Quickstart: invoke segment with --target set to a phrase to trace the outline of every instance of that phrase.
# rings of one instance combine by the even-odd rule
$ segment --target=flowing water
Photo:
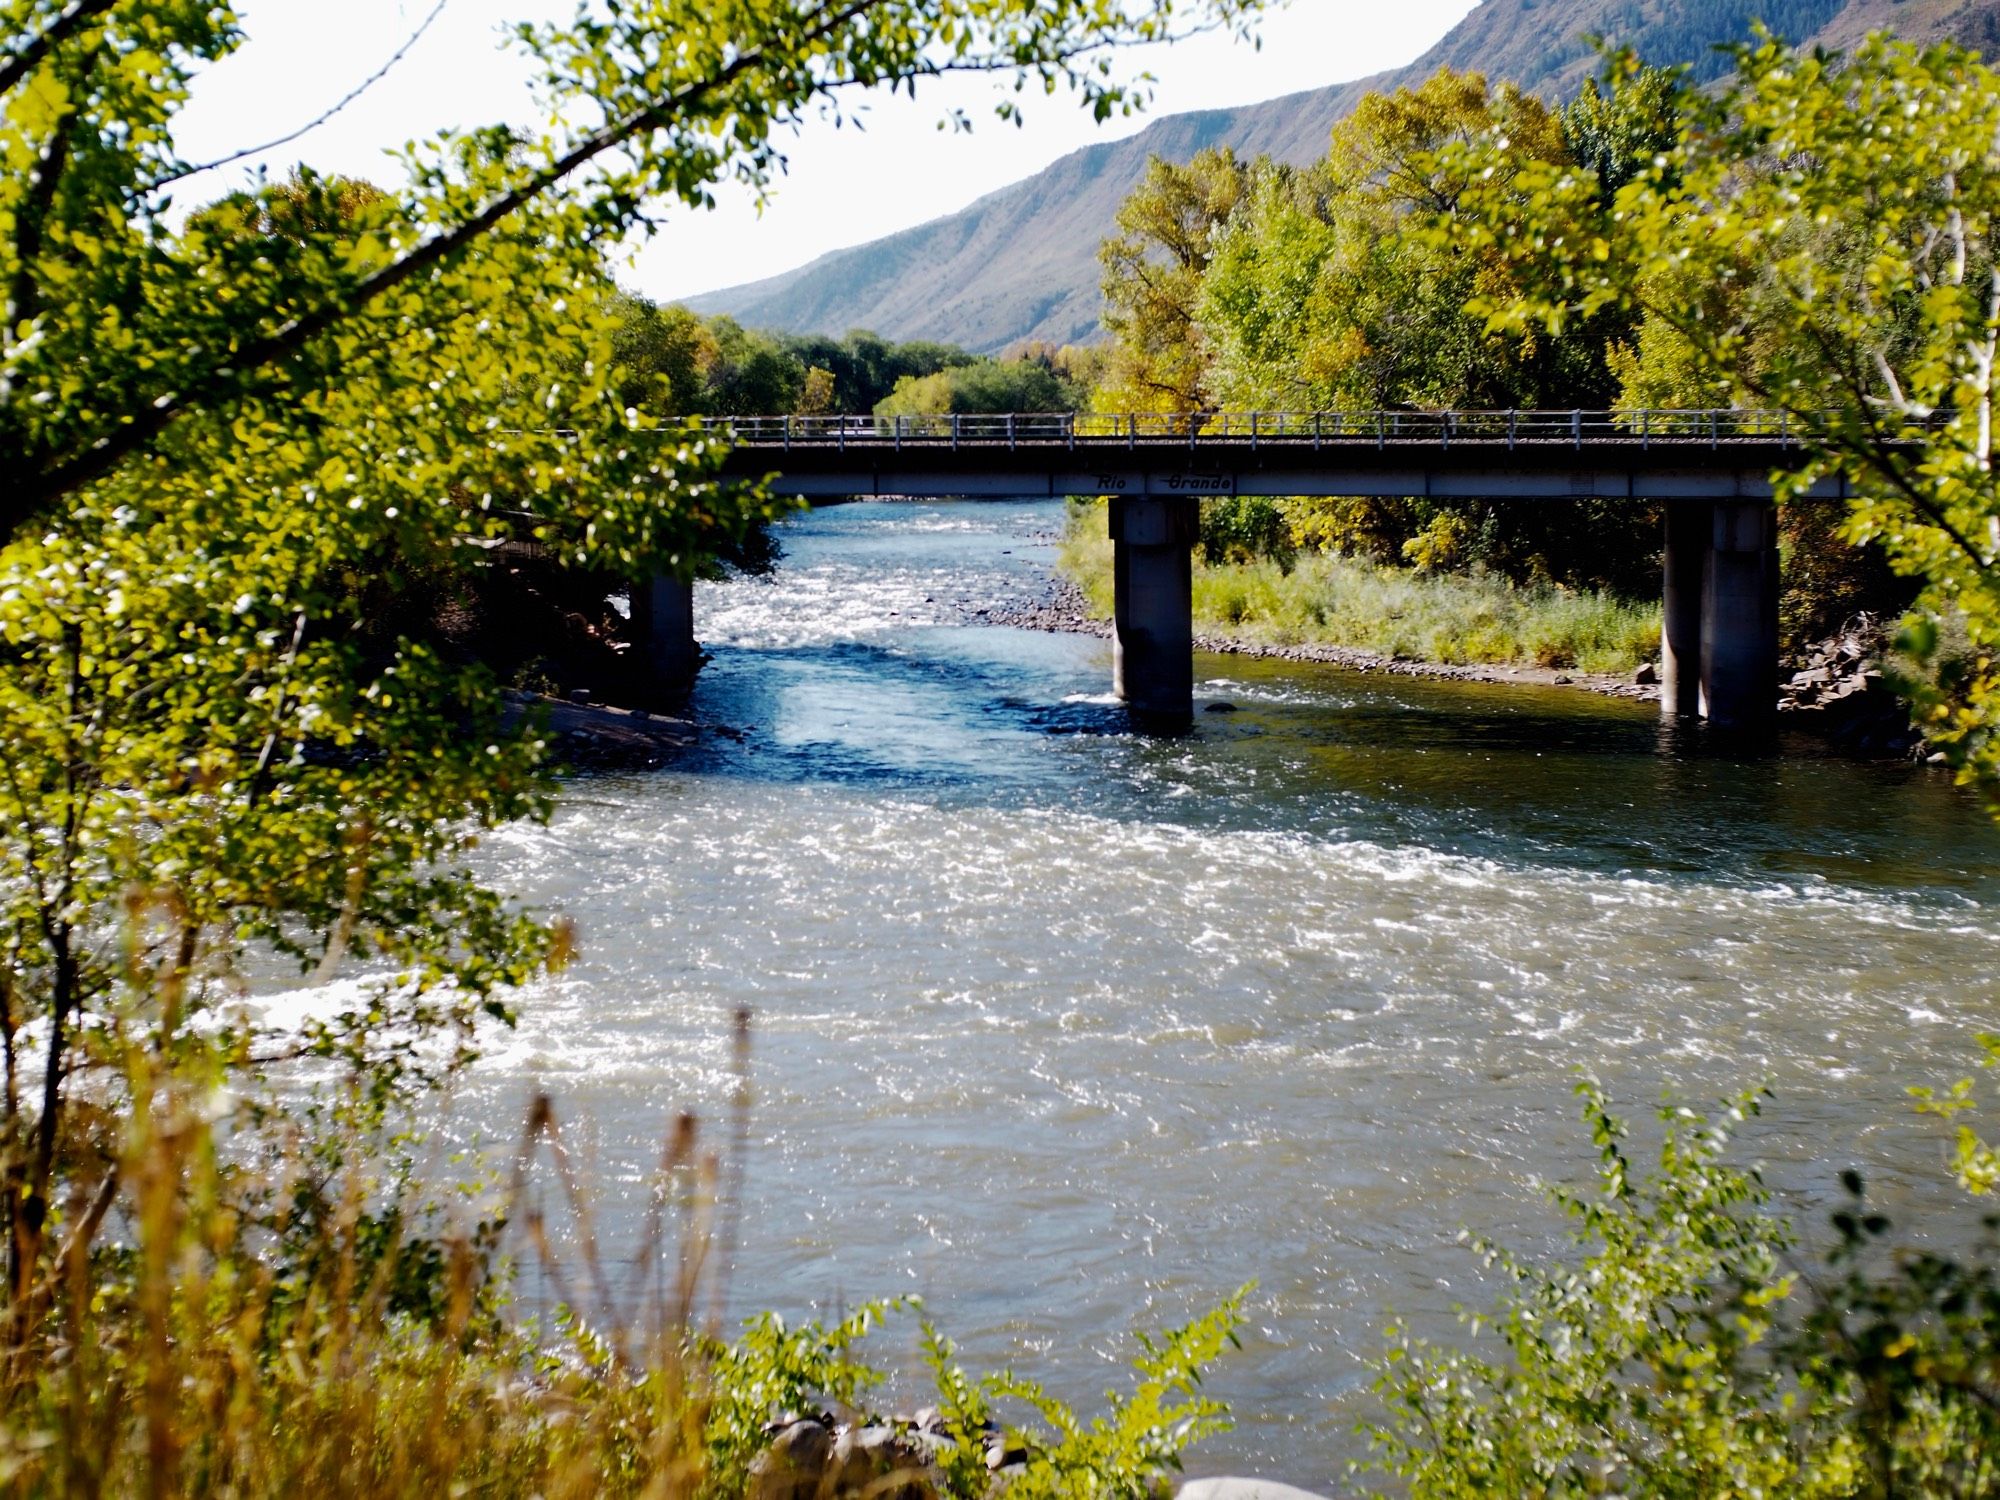
[[[1114,1381],[1131,1329],[1174,1323],[1254,1279],[1251,1328],[1211,1383],[1242,1424],[1191,1462],[1193,1472],[1255,1469],[1334,1489],[1368,1405],[1365,1363],[1391,1310],[1436,1334],[1487,1292],[1457,1234],[1466,1224],[1540,1252],[1561,1234],[1539,1185],[1587,1178],[1593,1159],[1571,1089],[1587,1067],[1639,1116],[1669,1087],[1696,1102],[1765,1082],[1777,1095],[1749,1141],[1789,1206],[1814,1216],[1840,1167],[1858,1162],[1914,1233],[1941,1223],[1939,1133],[1908,1116],[1904,1086],[1967,1071],[1973,1031],[2000,1028],[2000,839],[1938,774],[1794,754],[1735,761],[1663,741],[1652,709],[1570,691],[1438,683],[1210,656],[1197,660],[1199,699],[1235,704],[1178,741],[1131,737],[1110,700],[1108,644],[984,625],[972,611],[1040,588],[1061,507],[988,502],[823,508],[789,524],[775,577],[702,587],[697,622],[714,659],[698,686],[698,716],[732,728],[667,772],[575,782],[550,828],[512,830],[489,845],[499,882],[579,922],[583,961],[521,1002],[522,1021],[462,1088],[459,1110],[505,1137],[535,1085],[589,1133],[607,1239],[631,1234],[673,1112],[724,1116],[733,1010],[756,1013],[746,1215],[731,1291],[735,1307],[828,1313],[871,1296],[918,1292],[975,1368],[1011,1365],[1086,1403]],[[876,1352],[915,1404],[914,1328],[893,1325]]]

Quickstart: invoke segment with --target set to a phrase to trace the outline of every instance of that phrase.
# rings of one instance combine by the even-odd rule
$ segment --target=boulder
[[[827,1468],[826,1494],[844,1500],[866,1496],[870,1500],[937,1500],[936,1478],[925,1456],[913,1450],[893,1427],[872,1426],[846,1429],[835,1439]]]
[[[747,1500],[817,1500],[826,1490],[827,1468],[836,1442],[831,1429],[816,1420],[806,1419],[789,1423],[779,1430],[769,1447],[751,1462]]]
[[[1183,1486],[1177,1493],[1176,1500],[1326,1500],[1323,1496],[1271,1480],[1241,1478],[1214,1478],[1193,1481]]]

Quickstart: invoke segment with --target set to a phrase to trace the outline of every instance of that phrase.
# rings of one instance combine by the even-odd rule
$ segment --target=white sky
[[[679,212],[661,235],[644,245],[622,279],[656,299],[669,300],[786,271],[834,248],[862,242],[949,213],[1083,145],[1131,134],[1162,114],[1253,102],[1370,74],[1411,61],[1473,8],[1474,0],[1291,0],[1264,18],[1262,50],[1213,35],[1134,55],[1134,64],[1158,78],[1155,102],[1145,116],[1096,126],[1072,98],[1030,96],[1023,129],[991,117],[999,86],[989,80],[953,79],[909,97],[863,100],[864,131],[811,121],[787,148],[791,168],[760,215],[748,194],[726,188],[714,213]],[[316,117],[383,64],[428,14],[435,0],[241,0],[247,45],[200,79],[175,131],[186,160],[205,161],[288,132]],[[261,160],[275,175],[300,160],[326,171],[393,181],[385,150],[448,127],[535,122],[525,66],[499,36],[503,21],[568,16],[572,0],[447,0],[437,21],[401,63],[329,124]],[[250,180],[259,158],[184,183],[176,192],[184,205],[206,201]],[[950,106],[963,106],[976,127],[970,135],[935,128]]]

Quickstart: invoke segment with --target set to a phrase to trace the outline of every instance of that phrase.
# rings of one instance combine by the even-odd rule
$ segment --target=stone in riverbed
[[[1177,1491],[1176,1500],[1325,1500],[1320,1495],[1270,1480],[1235,1478],[1218,1478],[1192,1481]]]
[[[1636,670],[1633,677],[1633,681],[1636,685],[1643,686],[1657,685],[1659,679],[1658,670],[1653,663],[1649,662],[1640,665]]]

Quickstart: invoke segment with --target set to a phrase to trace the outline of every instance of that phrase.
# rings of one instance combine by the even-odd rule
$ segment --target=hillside
[[[1786,37],[1843,46],[1880,27],[1923,40],[1949,35],[1987,49],[2000,43],[2000,0],[1485,0],[1429,52],[1404,69],[1250,106],[1167,116],[1127,140],[1086,148],[947,217],[856,247],[831,253],[794,272],[690,300],[703,313],[728,313],[749,326],[835,334],[865,327],[891,339],[937,338],[989,353],[1028,337],[1060,343],[1084,341],[1097,332],[1100,301],[1096,249],[1151,154],[1182,161],[1209,145],[1233,145],[1240,154],[1303,162],[1320,155],[1330,129],[1365,91],[1415,82],[1441,66],[1480,70],[1556,99],[1574,92],[1594,67],[1586,35],[1600,34],[1631,45],[1650,62],[1690,61],[1704,80],[1726,69],[1715,44],[1747,36],[1754,16]]]

